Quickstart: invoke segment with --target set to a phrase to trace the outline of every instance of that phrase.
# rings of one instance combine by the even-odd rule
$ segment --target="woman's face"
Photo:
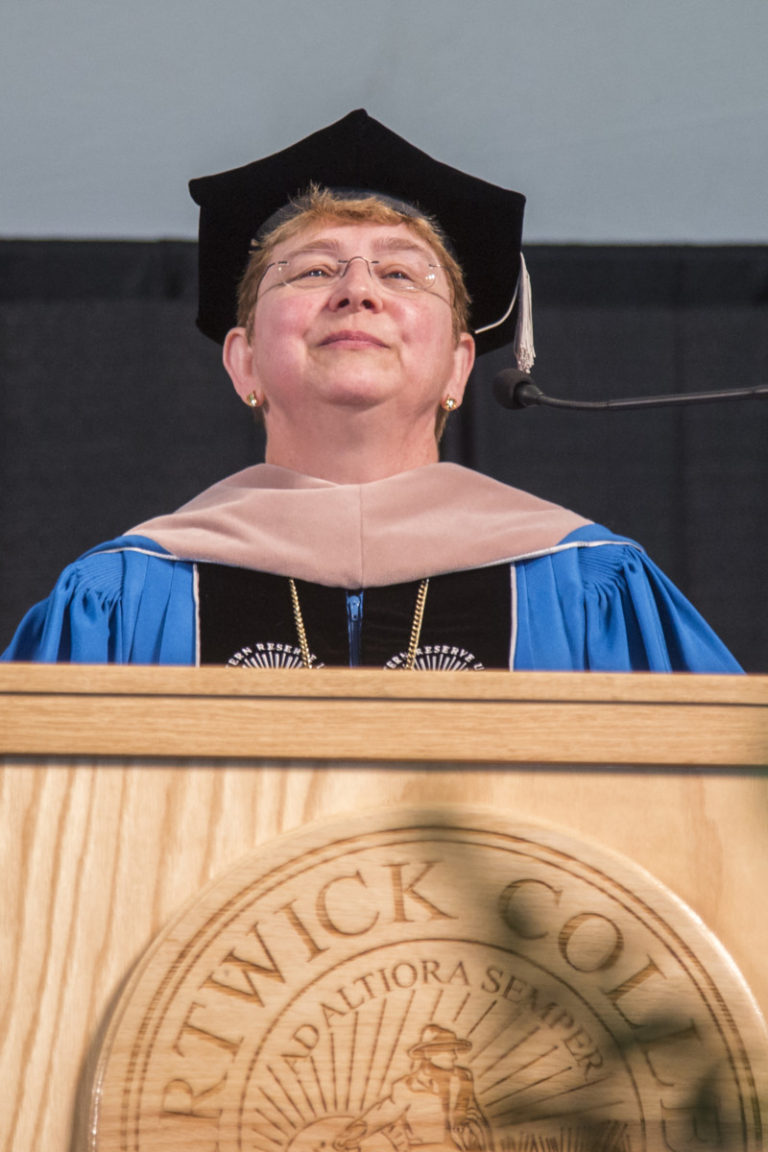
[[[407,225],[330,222],[313,226],[275,248],[273,260],[283,260],[310,249],[335,259],[352,260],[341,280],[312,290],[302,290],[281,283],[273,270],[265,276],[252,316],[248,389],[235,383],[239,391],[255,390],[264,399],[267,429],[272,421],[300,420],[330,405],[337,409],[379,408],[390,419],[412,422],[428,415],[432,423],[440,401],[450,395],[460,402],[473,359],[473,340],[465,332],[457,343],[453,336],[449,281],[440,269],[432,291],[391,292],[381,285],[358,255],[370,260],[417,247],[435,264],[437,257]]]

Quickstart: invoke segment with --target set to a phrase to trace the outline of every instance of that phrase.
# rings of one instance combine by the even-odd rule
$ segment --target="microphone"
[[[493,393],[495,398],[500,405],[509,409],[519,409],[540,404],[544,395],[532,379],[530,375],[522,371],[511,369],[504,369],[497,374],[493,381]]]
[[[493,382],[494,397],[501,406],[511,409],[518,409],[533,406],[544,406],[563,409],[590,411],[661,407],[742,399],[757,396],[768,396],[768,385],[761,385],[749,388],[718,390],[689,393],[679,393],[633,398],[593,401],[566,400],[545,395],[527,373],[512,369],[505,369],[498,373]]]

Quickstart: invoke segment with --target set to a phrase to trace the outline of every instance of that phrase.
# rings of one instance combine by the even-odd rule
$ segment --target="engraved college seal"
[[[696,917],[640,868],[561,832],[515,824],[494,812],[449,810],[383,812],[310,828],[265,846],[212,886],[163,933],[138,968],[115,1013],[94,1088],[92,1152],[563,1152],[686,1152],[707,1147],[752,1150],[764,1147],[757,1087],[766,1038],[759,1014],[734,965]]]

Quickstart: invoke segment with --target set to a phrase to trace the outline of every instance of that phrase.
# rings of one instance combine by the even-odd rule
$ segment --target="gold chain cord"
[[[426,600],[429,584],[429,578],[424,578],[420,583],[416,599],[405,665],[403,670],[414,670],[416,657],[422,628]],[[294,618],[302,659],[302,664],[305,669],[312,669],[312,658],[310,652],[298,593],[294,579],[289,577],[289,584]]]
[[[416,655],[419,644],[426,600],[429,584],[429,578],[424,578],[421,582],[417,594],[406,661],[405,670],[414,670]]]
[[[294,617],[302,658],[303,667],[307,669],[311,669],[312,663],[302,614],[297,589],[293,578],[289,578],[289,583]]]

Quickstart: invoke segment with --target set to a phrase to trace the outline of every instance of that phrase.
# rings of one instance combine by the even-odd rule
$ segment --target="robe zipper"
[[[346,592],[348,637],[349,645],[349,667],[356,667],[360,666],[361,650],[361,639],[363,604],[363,591],[355,592]]]

